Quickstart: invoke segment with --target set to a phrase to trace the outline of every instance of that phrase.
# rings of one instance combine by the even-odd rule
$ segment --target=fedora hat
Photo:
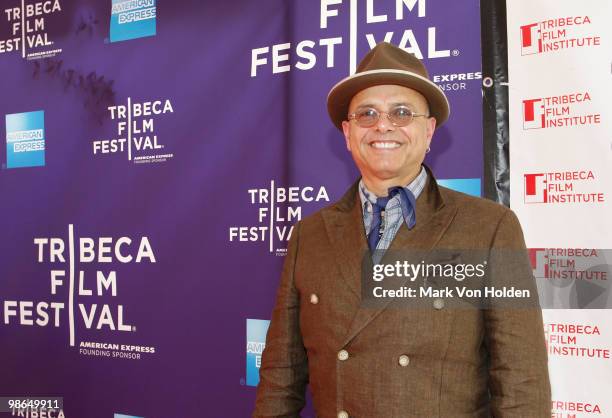
[[[427,70],[421,61],[415,56],[387,42],[381,42],[374,47],[362,60],[358,65],[356,73],[342,80],[332,87],[327,98],[327,107],[331,120],[338,129],[342,130],[342,121],[347,120],[349,104],[354,95],[367,88],[378,85],[397,85],[407,87],[416,90],[426,98],[430,109],[430,115],[436,119],[437,126],[441,126],[448,118],[450,111],[448,100],[442,90],[430,80]]]

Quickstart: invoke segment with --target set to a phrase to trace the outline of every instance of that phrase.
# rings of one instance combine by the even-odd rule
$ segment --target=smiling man
[[[459,249],[510,250],[521,254],[526,249],[517,217],[507,208],[487,200],[475,198],[438,186],[431,170],[422,164],[437,128],[449,117],[449,104],[443,92],[430,80],[424,66],[416,57],[388,43],[380,43],[363,58],[355,74],[337,83],[328,94],[328,111],[335,126],[343,132],[346,143],[361,176],[338,202],[297,223],[292,234],[262,359],[254,417],[297,417],[305,402],[305,389],[310,384],[317,417],[550,417],[550,388],[541,312],[537,305],[520,309],[450,309],[441,298],[420,309],[392,309],[387,306],[369,307],[361,303],[363,256],[379,260],[386,251],[432,251],[438,249]],[[522,285],[537,295],[528,259],[519,257],[519,262],[501,266],[502,278]]]

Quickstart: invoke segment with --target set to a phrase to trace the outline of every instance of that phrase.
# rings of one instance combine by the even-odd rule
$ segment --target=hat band
[[[429,79],[418,74],[410,71],[393,69],[379,69],[375,70],[369,70],[354,74],[345,78],[334,85],[328,94],[327,98],[329,98],[336,88],[342,84],[350,80],[369,75],[386,73],[387,74],[397,74],[411,76],[426,82],[437,89],[441,94],[444,98],[448,106],[448,100],[440,88],[434,83]]]

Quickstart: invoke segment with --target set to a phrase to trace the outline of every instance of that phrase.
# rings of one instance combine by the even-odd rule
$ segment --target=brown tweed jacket
[[[334,417],[550,417],[551,397],[542,320],[540,309],[475,309],[461,310],[440,308],[412,309],[365,308],[360,305],[361,261],[367,246],[356,182],[338,202],[299,222],[292,234],[262,359],[254,417],[297,417],[305,402],[306,385],[310,384],[317,416],[323,418]],[[472,197],[438,186],[429,170],[429,181],[417,202],[415,227],[410,230],[403,224],[389,249],[471,248],[490,249],[498,248],[525,249],[520,223],[510,209],[486,200]],[[533,281],[528,263],[509,273],[527,276],[526,281]]]

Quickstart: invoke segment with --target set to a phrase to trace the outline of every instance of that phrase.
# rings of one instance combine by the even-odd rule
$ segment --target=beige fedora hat
[[[374,47],[362,60],[359,64],[356,73],[342,80],[332,87],[327,98],[327,107],[331,120],[338,129],[342,130],[342,121],[347,120],[349,104],[354,95],[367,88],[378,85],[400,85],[416,90],[424,96],[428,102],[430,110],[430,115],[436,119],[437,126],[441,126],[448,118],[450,111],[449,102],[443,91],[429,79],[428,73],[422,62],[415,56],[387,42],[381,42]]]

